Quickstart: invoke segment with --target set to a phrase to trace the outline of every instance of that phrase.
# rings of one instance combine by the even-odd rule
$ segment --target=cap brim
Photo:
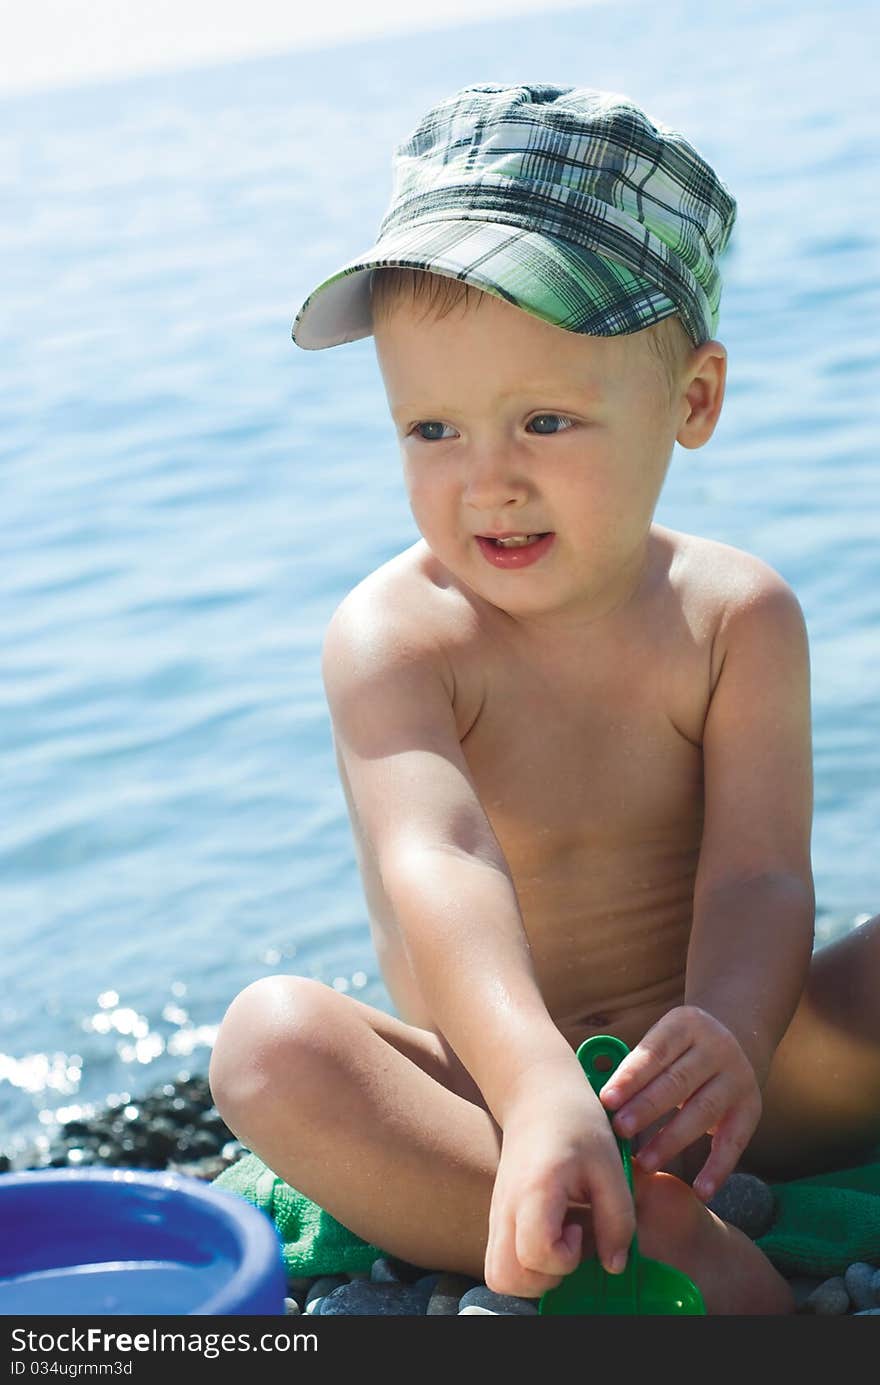
[[[552,324],[574,332],[604,336],[631,334],[678,312],[692,339],[697,331],[705,339],[704,324],[688,321],[686,312],[653,283],[623,264],[580,246],[506,224],[457,217],[395,228],[320,284],[303,303],[291,328],[294,342],[303,349],[321,349],[365,338],[372,333],[370,274],[374,269],[388,267],[419,269],[454,278],[500,298]]]

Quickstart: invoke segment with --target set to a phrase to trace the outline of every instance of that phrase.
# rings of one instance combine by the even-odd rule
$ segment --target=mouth
[[[521,533],[498,535],[482,535],[478,537],[487,539],[499,547],[506,548],[523,547],[546,537],[548,531],[530,534]]]
[[[476,541],[483,555],[493,566],[510,569],[529,566],[538,561],[548,552],[554,541],[556,534],[552,531],[534,533],[520,533],[475,535]]]

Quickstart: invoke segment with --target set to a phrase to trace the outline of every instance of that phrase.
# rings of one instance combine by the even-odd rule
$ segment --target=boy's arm
[[[695,887],[693,927],[688,957],[686,1000],[719,1018],[738,1038],[763,1085],[776,1048],[790,1022],[803,991],[813,948],[815,904],[810,848],[813,805],[809,651],[804,618],[796,597],[782,579],[767,569],[749,604],[736,611],[727,625],[723,663],[710,705],[704,732],[705,815],[702,846]]]
[[[549,1016],[539,990],[509,868],[481,804],[459,742],[454,713],[452,676],[443,657],[412,624],[371,614],[364,601],[347,598],[331,621],[324,644],[323,675],[338,754],[345,770],[360,827],[372,851],[422,993],[433,1018],[479,1086],[495,1117],[502,1121],[506,1104],[520,1080],[546,1062],[569,1064],[574,1054]]]
[[[460,745],[454,714],[454,678],[442,653],[415,624],[413,612],[377,613],[372,603],[349,596],[332,619],[324,645],[323,674],[337,747],[360,828],[374,857],[419,986],[433,1019],[475,1080],[504,1135],[490,1214],[485,1273],[491,1288],[536,1297],[573,1269],[580,1258],[580,1228],[567,1220],[570,1205],[590,1202],[598,1254],[607,1266],[625,1256],[634,1231],[634,1211],[609,1123],[571,1048],[551,1019],[540,993],[510,871],[479,798]]]
[[[775,1051],[801,998],[812,954],[815,906],[810,851],[813,802],[808,640],[800,604],[784,580],[763,564],[757,565],[751,596],[731,611],[720,633],[723,657],[704,727],[704,830],[694,896],[693,924],[688,955],[684,1007],[663,1016],[621,1067],[603,1102],[619,1116],[626,1102],[639,1130],[675,1105],[682,1109],[647,1146],[660,1164],[705,1132],[714,1131],[713,1149],[697,1189],[708,1197],[734,1167],[761,1114],[760,1093]]]

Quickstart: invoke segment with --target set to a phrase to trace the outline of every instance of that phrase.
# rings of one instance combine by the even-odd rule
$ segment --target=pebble
[[[796,1312],[805,1311],[811,1311],[806,1309],[806,1302],[810,1295],[824,1280],[823,1276],[807,1275],[791,1275],[788,1281],[793,1292]]]
[[[304,1312],[306,1296],[313,1282],[313,1277],[303,1276],[289,1276],[287,1280],[287,1294],[296,1301],[300,1312]]]
[[[803,1311],[820,1316],[833,1316],[847,1313],[850,1307],[850,1297],[843,1278],[838,1275],[824,1280],[806,1298]]]
[[[0,1170],[15,1171],[44,1168],[106,1166],[183,1171],[209,1182],[245,1152],[214,1106],[207,1077],[183,1072],[175,1081],[162,1083],[148,1090],[143,1097],[116,1101],[91,1114],[78,1116],[58,1125],[47,1148],[40,1145],[12,1160],[0,1149]]]
[[[304,1302],[304,1311],[314,1313],[318,1311],[315,1305],[317,1301],[339,1288],[349,1283],[348,1275],[343,1274],[317,1276],[307,1291]]]
[[[439,1271],[434,1271],[429,1274],[420,1276],[415,1282],[415,1287],[424,1294],[426,1302],[426,1311],[433,1295],[437,1284],[441,1276]]]
[[[369,1277],[372,1282],[381,1283],[412,1284],[426,1273],[425,1269],[411,1265],[407,1262],[388,1256],[381,1256],[374,1261],[370,1271]]]
[[[708,1207],[726,1222],[736,1227],[753,1241],[768,1231],[773,1222],[775,1211],[775,1200],[771,1187],[762,1180],[748,1173],[734,1172],[727,1179],[708,1203]]]
[[[320,1299],[315,1311],[316,1315],[325,1316],[337,1315],[414,1316],[427,1315],[428,1294],[414,1286],[398,1283],[378,1283],[362,1280],[352,1280],[329,1293]]]
[[[476,1285],[477,1281],[467,1276],[451,1272],[445,1272],[439,1275],[434,1289],[430,1296],[427,1308],[427,1315],[458,1315],[460,1300],[467,1291]]]
[[[460,1300],[459,1312],[472,1306],[498,1314],[509,1315],[527,1315],[532,1316],[538,1314],[538,1305],[536,1300],[501,1294],[492,1291],[484,1284],[479,1284],[465,1293]]]
[[[849,1265],[844,1275],[845,1286],[856,1312],[873,1309],[876,1305],[872,1284],[876,1271],[876,1266],[863,1262],[855,1262]]]

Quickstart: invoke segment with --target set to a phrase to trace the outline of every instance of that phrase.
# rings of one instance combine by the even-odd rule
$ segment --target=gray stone
[[[315,1311],[312,1305],[334,1290],[348,1283],[348,1277],[343,1274],[321,1276],[314,1279],[305,1296],[304,1307],[306,1312]]]
[[[400,1282],[412,1285],[427,1274],[431,1272],[430,1267],[419,1266],[411,1262],[390,1255],[383,1257],[391,1268],[397,1275]]]
[[[468,1289],[474,1288],[478,1281],[463,1274],[454,1274],[447,1271],[438,1278],[428,1302],[428,1317],[451,1317],[459,1311],[459,1300],[463,1294],[467,1294]]]
[[[880,1269],[877,1269],[871,1281],[871,1288],[873,1295],[876,1304],[880,1305]]]
[[[844,1282],[853,1306],[856,1311],[873,1309],[876,1305],[872,1287],[872,1283],[876,1272],[876,1267],[865,1262],[854,1262],[847,1267],[844,1276]]]
[[[501,1315],[538,1315],[538,1301],[521,1297],[496,1293],[492,1291],[483,1283],[469,1290],[460,1298],[459,1311],[469,1307],[478,1307]]]
[[[343,1315],[422,1316],[426,1314],[427,1294],[411,1285],[385,1283],[357,1280],[338,1287],[321,1299],[318,1311],[320,1316]]]
[[[876,1315],[880,1315],[880,1308],[872,1308],[874,1309],[860,1310],[851,1315],[853,1316]]]
[[[467,1291],[476,1286],[476,1281],[472,1278],[459,1273],[445,1272],[440,1275],[430,1296],[427,1308],[427,1315],[458,1315],[460,1299]]]
[[[379,1257],[374,1261],[370,1271],[370,1281],[376,1283],[385,1283],[398,1284],[410,1282],[408,1277],[400,1262],[388,1257]]]
[[[434,1271],[430,1273],[420,1276],[415,1282],[414,1286],[425,1294],[429,1300],[441,1276],[441,1271]]]
[[[284,1302],[284,1315],[289,1316],[300,1315],[300,1308],[299,1304],[295,1298],[285,1297]]]
[[[811,1311],[805,1307],[810,1294],[824,1282],[823,1277],[814,1275],[794,1275],[788,1278],[789,1285],[793,1292],[796,1312]]]
[[[300,1312],[304,1311],[308,1292],[315,1280],[315,1276],[289,1276],[287,1280],[287,1295],[297,1302]]]
[[[230,1140],[223,1145],[220,1152],[223,1159],[229,1164],[236,1162],[248,1152],[244,1146],[237,1140]]]
[[[832,1316],[846,1314],[850,1307],[850,1296],[845,1285],[844,1279],[840,1276],[835,1276],[822,1281],[809,1295],[805,1304],[806,1311],[819,1316]]]
[[[425,1276],[430,1270],[415,1265],[398,1257],[386,1253],[377,1257],[365,1277],[376,1283],[399,1283],[412,1285],[420,1278]]]
[[[747,1173],[736,1172],[731,1174],[708,1203],[708,1207],[726,1222],[739,1229],[753,1241],[769,1231],[775,1217],[775,1197],[769,1185],[755,1176]]]

